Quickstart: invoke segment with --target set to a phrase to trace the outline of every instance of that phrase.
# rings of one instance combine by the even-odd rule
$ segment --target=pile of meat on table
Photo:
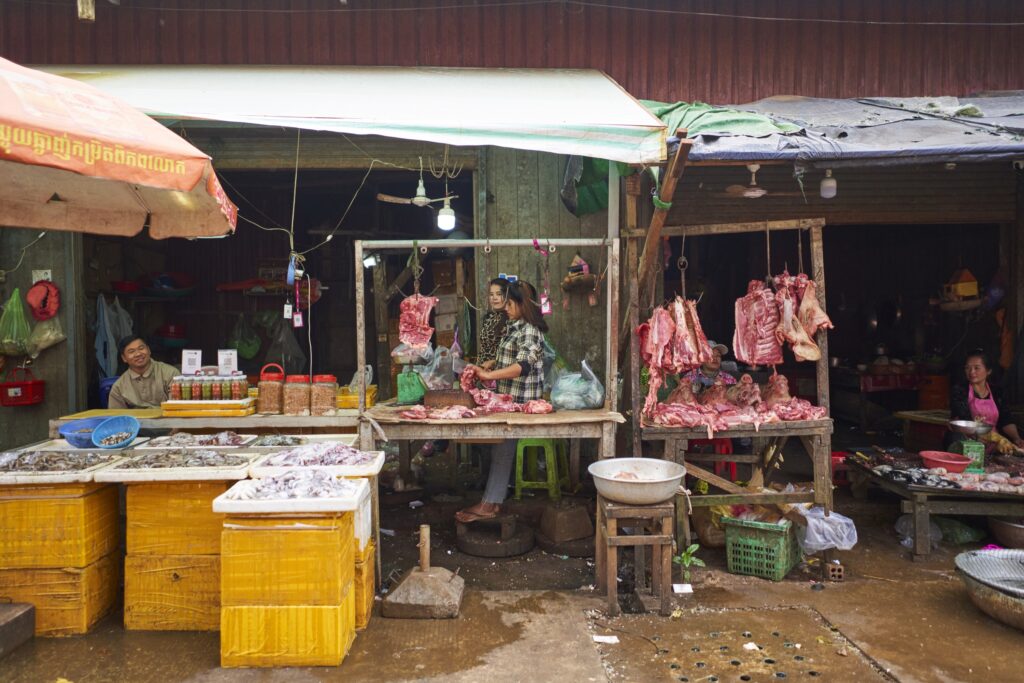
[[[782,347],[788,343],[797,361],[815,361],[821,358],[821,352],[814,340],[818,330],[834,328],[833,324],[818,302],[815,282],[803,273],[793,276],[786,271],[772,279],[774,293],[763,281],[754,280],[749,283],[747,294],[736,301],[735,308],[736,323],[733,344],[736,359],[750,365],[776,365],[783,362]]]
[[[544,414],[553,412],[553,406],[545,400],[532,400],[525,403],[516,403],[511,395],[498,393],[489,388],[477,388],[478,379],[475,366],[467,366],[460,376],[460,385],[463,391],[471,395],[477,407],[473,410],[462,405],[454,405],[441,408],[430,408],[420,405],[415,406],[400,413],[400,417],[405,419],[424,420],[448,420],[478,417],[496,413],[509,413]]]

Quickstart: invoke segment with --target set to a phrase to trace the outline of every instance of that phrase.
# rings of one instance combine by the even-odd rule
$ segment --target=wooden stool
[[[627,505],[609,501],[598,495],[596,513],[595,570],[598,589],[607,592],[609,616],[619,615],[617,596],[618,550],[620,546],[632,546],[636,555],[637,587],[645,585],[643,554],[645,546],[651,546],[652,594],[660,599],[660,614],[667,616],[671,613],[672,556],[674,507],[672,501],[654,505]],[[619,536],[619,525],[638,528],[639,534]]]

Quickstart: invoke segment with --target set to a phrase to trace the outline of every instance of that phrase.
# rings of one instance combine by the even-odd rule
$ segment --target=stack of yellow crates
[[[220,623],[220,538],[224,515],[212,512],[212,500],[224,492],[232,482],[169,482],[128,484],[126,496],[127,531],[126,536],[124,624],[128,630],[183,630],[216,631]]]
[[[116,600],[120,578],[117,487],[92,483],[9,486],[0,487],[0,602],[29,602],[36,607],[35,634],[41,636],[59,636],[85,633],[110,610]]]
[[[355,565],[354,512],[305,516],[226,516],[222,535],[221,632],[221,666],[228,667],[337,666],[342,662],[355,638],[356,592],[353,585]]]

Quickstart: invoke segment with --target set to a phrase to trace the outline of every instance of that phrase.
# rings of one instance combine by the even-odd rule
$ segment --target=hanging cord
[[[680,273],[681,283],[681,294],[683,299],[687,300],[686,276],[686,272],[688,268],[688,260],[685,255],[685,243],[686,237],[684,233],[682,237],[681,246],[681,252],[677,264]]]
[[[407,264],[412,268],[413,274],[414,296],[420,295],[420,279],[424,271],[423,267],[420,265],[419,256],[420,251],[418,241],[414,239],[412,253]]]
[[[293,199],[289,232],[290,232],[290,249],[294,251],[295,217],[297,202],[297,189],[299,169],[299,164],[301,137],[301,129],[297,129],[295,164],[293,182]]]
[[[803,274],[804,272],[803,262],[802,235],[802,230],[798,228],[796,232],[797,232],[798,242],[798,274]]]
[[[766,245],[766,264],[767,270],[766,281],[770,286],[772,277],[771,272],[771,260],[770,237],[770,229],[767,219],[764,223],[765,227]]]

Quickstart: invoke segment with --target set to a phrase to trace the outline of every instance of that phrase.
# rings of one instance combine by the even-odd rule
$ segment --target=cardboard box
[[[455,340],[455,333],[453,329],[449,331],[439,331],[435,332],[436,340],[435,346],[443,346],[450,349]]]
[[[457,314],[461,308],[461,302],[459,298],[456,294],[447,294],[437,296],[438,300],[438,304],[435,310],[438,315]]]
[[[450,261],[435,261],[431,263],[431,273],[435,287],[445,287],[454,286],[455,282],[455,271],[454,262]]]
[[[457,322],[457,317],[453,312],[452,314],[436,315],[435,318],[435,329],[439,332],[445,332],[454,330]]]

